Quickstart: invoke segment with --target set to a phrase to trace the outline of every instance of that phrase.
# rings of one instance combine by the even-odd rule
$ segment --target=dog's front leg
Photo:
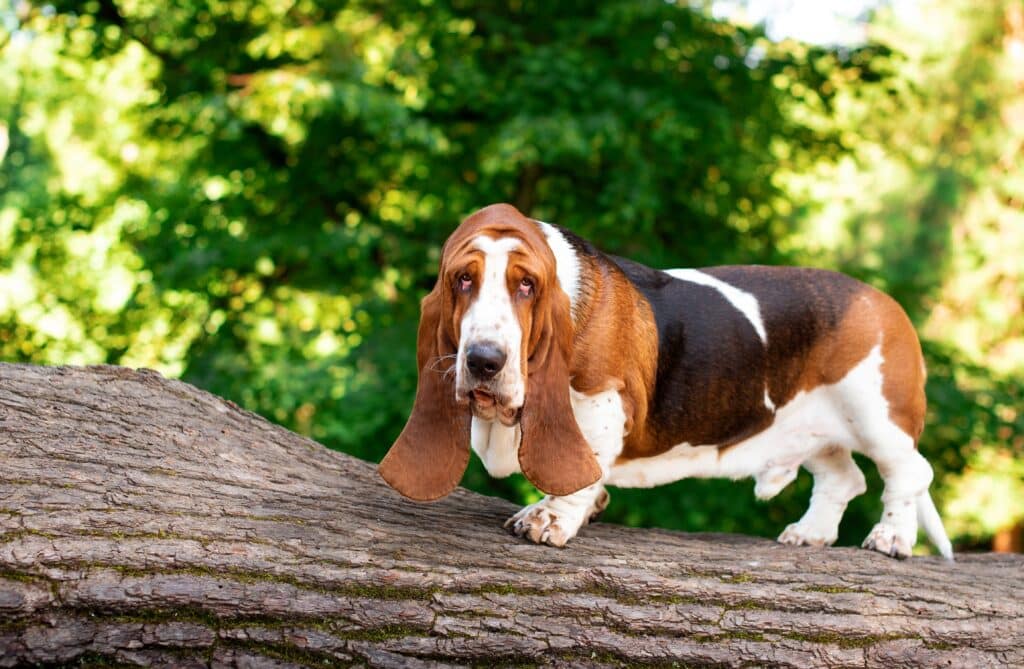
[[[540,501],[523,508],[506,522],[505,526],[518,536],[523,536],[534,542],[560,547],[577,535],[581,527],[591,521],[607,507],[610,497],[604,486],[612,464],[622,451],[625,425],[625,413],[620,393],[615,389],[587,395],[571,390],[571,398],[574,415],[583,435],[592,449],[603,475],[600,481],[569,495],[561,496],[547,495]]]

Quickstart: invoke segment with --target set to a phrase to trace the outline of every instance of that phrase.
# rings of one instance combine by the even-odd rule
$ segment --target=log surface
[[[511,503],[461,490],[432,505],[407,502],[380,482],[372,465],[325,448],[214,396],[151,372],[110,367],[54,368],[2,364],[0,368],[0,666],[53,663],[177,666],[343,666],[406,667],[455,665],[873,667],[1024,667],[1024,557],[965,554],[952,566],[939,558],[917,557],[901,562],[855,548],[791,548],[758,538],[631,529],[596,522],[563,550],[533,545],[506,534],[501,523],[517,509]]]

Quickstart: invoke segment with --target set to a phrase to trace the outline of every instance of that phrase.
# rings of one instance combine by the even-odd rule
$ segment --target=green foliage
[[[404,423],[415,388],[414,344],[418,299],[433,283],[441,243],[462,216],[487,203],[509,200],[540,219],[559,221],[610,250],[659,266],[796,262],[839,267],[893,292],[926,334],[932,408],[923,448],[939,466],[958,532],[981,538],[1022,515],[966,503],[979,488],[970,472],[1008,471],[997,488],[1023,508],[1020,473],[991,454],[1000,448],[1017,464],[1023,451],[1017,375],[1022,371],[1020,180],[1013,169],[992,167],[1019,155],[1022,128],[1003,119],[1017,103],[1001,16],[1013,3],[999,2],[986,12],[929,9],[941,29],[933,37],[881,17],[870,46],[834,51],[791,42],[772,44],[759,30],[712,19],[701,10],[655,0],[597,3],[255,0],[63,0],[0,6],[0,358],[53,364],[105,362],[150,367],[186,379],[333,447],[376,461]],[[631,524],[774,534],[801,513],[810,483],[804,476],[775,502],[756,504],[749,483],[688,481],[652,491],[618,491],[606,517]],[[472,488],[523,500],[537,495],[522,478],[492,482],[474,460],[465,482]],[[841,539],[856,543],[877,516],[877,494],[852,505]]]

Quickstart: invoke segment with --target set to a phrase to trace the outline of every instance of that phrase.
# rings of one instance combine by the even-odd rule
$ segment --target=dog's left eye
[[[528,277],[524,277],[521,281],[519,285],[518,290],[519,294],[525,297],[528,297],[532,295],[534,287],[534,283],[532,279]]]

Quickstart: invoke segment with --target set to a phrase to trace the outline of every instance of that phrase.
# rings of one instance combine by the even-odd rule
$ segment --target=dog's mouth
[[[507,399],[496,396],[493,392],[483,388],[477,388],[468,392],[468,397],[473,414],[480,418],[488,420],[498,420],[506,426],[513,426],[519,422],[521,412],[521,408],[507,406]]]
[[[491,407],[495,406],[497,402],[494,394],[486,390],[480,389],[476,389],[469,392],[470,400],[477,406],[483,408]]]

